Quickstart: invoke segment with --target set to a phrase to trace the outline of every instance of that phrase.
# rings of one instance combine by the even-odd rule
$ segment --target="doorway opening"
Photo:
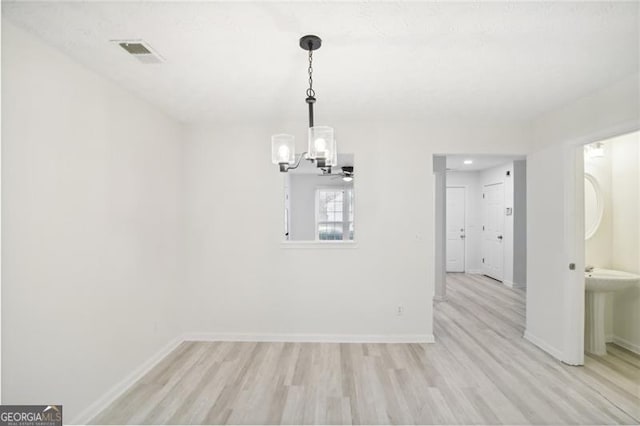
[[[436,300],[446,300],[447,274],[481,275],[497,281],[510,288],[526,288],[526,161],[523,155],[498,155],[456,154],[434,156],[434,171],[436,179]]]
[[[640,365],[640,133],[637,131],[586,145],[582,151],[584,164],[584,227],[585,291],[584,352],[589,359],[606,359],[613,365],[623,365],[632,357]],[[640,374],[639,366],[634,374]]]

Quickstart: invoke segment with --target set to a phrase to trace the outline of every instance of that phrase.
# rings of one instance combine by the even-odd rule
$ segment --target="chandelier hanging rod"
[[[317,36],[313,35],[305,35],[300,40],[300,47],[308,51],[308,66],[309,86],[306,92],[307,96],[306,101],[309,111],[309,127],[314,127],[314,111],[313,106],[316,101],[315,95],[315,91],[313,88],[313,51],[319,49],[322,43],[321,39]]]

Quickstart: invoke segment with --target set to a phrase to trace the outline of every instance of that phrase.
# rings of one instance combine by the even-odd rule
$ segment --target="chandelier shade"
[[[295,143],[295,138],[293,135],[285,134],[277,134],[272,136],[272,164],[288,164],[292,165],[296,162]]]
[[[327,165],[331,167],[334,167],[338,165],[338,159],[337,146],[337,142],[334,137],[334,140],[335,148],[333,154],[333,155],[330,161],[328,161]]]
[[[336,145],[334,137],[334,128],[327,126],[315,126],[309,128],[308,135],[308,141],[309,145],[308,148],[309,158],[316,159],[325,159],[327,163],[332,162],[334,155],[336,152]]]

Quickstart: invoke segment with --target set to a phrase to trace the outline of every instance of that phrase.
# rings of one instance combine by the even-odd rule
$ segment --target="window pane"
[[[343,223],[344,218],[345,208],[350,209],[352,202],[352,191],[339,188],[334,189],[327,188],[323,189],[318,189],[318,210],[317,214],[318,228],[318,240],[340,240],[344,239],[344,234],[346,230]]]
[[[321,240],[343,240],[343,230],[341,222],[325,222],[318,224],[319,238]]]

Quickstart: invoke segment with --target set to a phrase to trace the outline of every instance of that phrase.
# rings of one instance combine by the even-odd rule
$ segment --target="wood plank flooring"
[[[512,290],[486,277],[451,273],[448,277],[448,300],[435,304],[435,344],[244,343],[234,342],[185,342],[117,400],[93,420],[97,424],[637,424],[640,420],[640,356],[610,344],[608,354],[602,357],[588,356],[584,367],[570,367],[555,360],[524,339],[524,292]]]

